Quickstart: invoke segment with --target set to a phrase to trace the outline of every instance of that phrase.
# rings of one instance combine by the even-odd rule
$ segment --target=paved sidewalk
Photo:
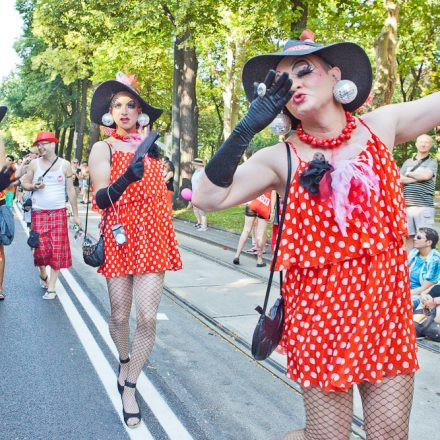
[[[173,222],[175,230],[190,237],[218,246],[222,248],[231,250],[235,253],[239,240],[240,234],[230,231],[208,226],[207,231],[200,231],[194,227],[195,223],[178,218],[173,218]],[[263,259],[266,263],[270,262],[272,255],[269,241],[266,245],[265,252],[263,255]],[[245,250],[252,248],[252,242],[251,238],[248,238],[241,255],[245,255]]]

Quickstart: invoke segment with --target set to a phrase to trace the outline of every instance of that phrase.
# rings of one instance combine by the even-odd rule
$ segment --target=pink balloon
[[[184,200],[191,201],[192,197],[192,190],[188,188],[185,188],[181,191],[181,195]]]

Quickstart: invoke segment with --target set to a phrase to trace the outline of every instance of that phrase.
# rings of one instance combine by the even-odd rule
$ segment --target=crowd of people
[[[433,138],[424,134],[440,123],[440,93],[434,93],[416,101],[382,107],[357,118],[351,114],[368,99],[373,81],[369,58],[360,46],[347,42],[324,45],[316,43],[312,31],[305,31],[299,40],[289,40],[281,52],[254,56],[244,65],[243,84],[250,106],[246,114],[207,164],[200,158],[193,159],[192,203],[198,231],[207,231],[207,212],[245,204],[244,226],[233,262],[237,266],[247,237],[254,231],[257,266],[262,268],[267,224],[280,216],[275,201],[276,193],[287,198],[283,206],[284,224],[280,225],[280,247],[273,260],[274,270],[283,271],[284,322],[280,345],[287,355],[287,376],[301,385],[306,411],[305,429],[287,432],[283,440],[349,439],[353,412],[353,388],[357,385],[362,399],[367,440],[407,439],[417,361],[415,336],[435,338],[440,324],[440,253],[435,249],[439,238],[434,226],[434,195],[437,161],[429,156]],[[175,169],[169,158],[161,160],[157,144],[147,145],[152,125],[163,112],[141,96],[134,77],[119,72],[115,80],[107,80],[95,89],[90,106],[91,122],[107,127],[109,135],[93,145],[88,162],[67,161],[56,155],[57,140],[52,132],[38,132],[34,144],[39,154],[27,153],[15,167],[0,148],[2,201],[11,205],[11,193],[18,186],[30,196],[20,195],[24,207],[30,199],[31,212],[29,241],[46,299],[55,299],[58,272],[72,265],[67,226],[66,195],[71,207],[74,222],[80,226],[77,201],[88,204],[90,192],[93,208],[101,214],[100,231],[105,251],[97,272],[106,278],[111,309],[109,329],[120,358],[116,385],[121,395],[124,421],[130,429],[140,425],[141,415],[135,393],[137,380],[155,342],[156,314],[162,294],[165,272],[183,268],[172,222]],[[242,164],[241,159],[253,137],[280,116],[292,126],[286,133],[286,141],[258,151]],[[417,154],[404,163],[400,172],[391,153],[393,146],[416,138]],[[136,328],[131,344],[129,320],[133,299],[136,305]],[[4,269],[4,251],[0,246],[0,278]]]

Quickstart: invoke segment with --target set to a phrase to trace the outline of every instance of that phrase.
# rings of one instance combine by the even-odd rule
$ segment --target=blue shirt
[[[408,257],[410,273],[410,285],[411,289],[421,287],[422,283],[426,281],[436,284],[440,279],[440,252],[434,249],[432,249],[428,255],[424,258],[419,255],[419,250],[414,248],[410,252]]]

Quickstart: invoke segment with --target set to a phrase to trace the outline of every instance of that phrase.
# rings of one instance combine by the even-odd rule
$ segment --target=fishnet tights
[[[400,375],[392,377],[386,377],[380,385],[366,382],[358,385],[362,400],[364,417],[364,428],[367,440],[408,440],[409,420],[412,403],[414,379],[414,375]],[[305,430],[292,431],[284,436],[282,440],[349,440],[351,430],[353,393],[351,388],[347,393],[327,393],[318,388],[303,389],[303,395],[306,413],[306,426]]]
[[[364,429],[366,433],[367,440],[407,440],[409,431],[409,421],[412,403],[414,386],[414,374],[386,377],[381,384],[374,384],[366,382],[359,385],[359,389],[362,399],[364,418]]]
[[[111,306],[111,316],[109,324],[110,333],[119,353],[120,359],[126,359],[129,354],[129,318],[131,309],[133,292],[136,306],[136,329],[132,344],[130,362],[126,364],[121,364],[121,372],[118,379],[120,384],[124,384],[124,379],[135,384],[153,347],[156,331],[156,316],[161,297],[163,286],[164,272],[111,278],[107,279]],[[125,411],[129,413],[137,413],[139,409],[135,397],[135,389],[125,387],[122,398]],[[139,421],[134,418],[128,420],[128,424],[135,424]]]

